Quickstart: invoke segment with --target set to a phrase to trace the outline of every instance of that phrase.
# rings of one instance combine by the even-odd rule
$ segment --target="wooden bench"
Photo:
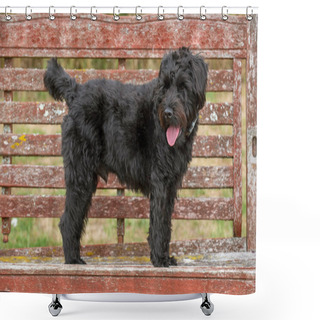
[[[0,122],[3,126],[3,131],[0,135],[0,154],[2,161],[0,168],[0,212],[4,242],[8,241],[12,218],[52,218],[61,216],[64,205],[64,196],[44,195],[15,195],[10,188],[64,188],[64,175],[62,166],[22,164],[12,164],[12,157],[25,156],[60,157],[61,138],[60,134],[16,134],[13,129],[14,124],[60,124],[67,111],[66,104],[57,102],[15,101],[13,92],[24,91],[45,91],[43,80],[44,69],[14,68],[13,58],[33,57],[46,58],[56,56],[60,58],[107,58],[118,59],[118,70],[67,70],[81,82],[100,77],[136,83],[143,83],[157,76],[157,70],[127,70],[126,59],[160,59],[167,50],[189,45],[194,53],[200,53],[207,59],[231,59],[231,68],[223,70],[209,69],[207,92],[230,92],[231,101],[215,103],[208,101],[201,112],[199,122],[201,126],[232,125],[232,135],[208,135],[198,134],[193,151],[193,158],[232,158],[231,165],[222,165],[191,166],[183,181],[183,189],[232,189],[232,197],[181,197],[176,203],[173,219],[218,220],[233,221],[233,237],[221,239],[197,239],[171,242],[171,253],[178,257],[178,267],[154,268],[149,261],[149,248],[147,243],[125,243],[124,221],[128,218],[147,219],[149,214],[148,200],[142,197],[126,195],[125,186],[121,185],[115,176],[111,176],[107,184],[100,180],[98,189],[117,189],[117,196],[94,196],[90,217],[101,218],[117,218],[117,244],[82,246],[82,255],[88,264],[84,266],[63,264],[63,253],[60,247],[4,249],[0,253],[0,292],[32,292],[53,294],[119,292],[158,294],[183,294],[201,292],[232,294],[247,294],[255,292],[256,171],[256,47],[257,17],[248,22],[243,15],[229,17],[228,21],[223,21],[220,15],[213,15],[202,21],[198,16],[187,16],[180,23],[175,16],[167,16],[164,21],[158,21],[156,16],[146,16],[139,22],[133,16],[122,17],[116,22],[109,16],[98,17],[98,21],[91,21],[89,15],[79,16],[75,22],[65,15],[58,16],[51,22],[46,14],[33,15],[32,21],[27,21],[23,15],[16,15],[11,22],[0,20],[0,57],[2,64],[0,71],[0,89],[3,93],[3,98],[0,102]],[[246,106],[245,128],[242,129],[242,90],[246,91]],[[246,233],[242,232],[242,206],[246,200]],[[246,177],[246,199],[242,196],[242,183],[244,173]],[[246,153],[246,169],[242,175],[242,150]],[[242,73],[243,65],[246,71]]]

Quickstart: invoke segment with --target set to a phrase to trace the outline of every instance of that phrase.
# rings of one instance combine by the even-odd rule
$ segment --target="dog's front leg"
[[[156,267],[168,267],[171,265],[177,265],[175,258],[169,256],[169,247],[171,236],[171,216],[173,211],[175,198],[176,196],[176,192],[177,191],[163,187],[163,188],[159,187],[153,191],[150,196],[150,221],[148,241],[150,246],[151,251],[150,256],[152,264]]]

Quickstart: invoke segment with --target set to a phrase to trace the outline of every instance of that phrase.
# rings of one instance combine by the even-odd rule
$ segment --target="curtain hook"
[[[55,13],[55,11],[54,6],[50,6],[49,9],[49,18],[52,22],[55,18],[55,17],[51,12],[52,8],[54,13]]]
[[[113,6],[113,18],[116,22],[117,21],[120,19],[119,13],[120,13],[119,7],[118,9],[118,6],[115,6],[114,8]],[[117,15],[116,13],[116,8],[118,11]]]
[[[164,11],[163,6],[159,6],[158,9],[158,20],[162,20],[160,21],[164,20]],[[160,14],[160,7],[162,10],[162,14]]]
[[[206,15],[207,9],[206,10],[205,6],[201,6],[200,9],[200,18],[201,20],[205,20],[206,19]],[[204,14],[203,12],[204,9]]]
[[[227,19],[228,21],[228,10],[227,6],[222,6],[221,14],[222,16],[222,20],[226,21]]]
[[[97,20],[97,16],[93,14],[93,8],[95,8],[95,13],[97,13],[97,10],[95,6],[92,6],[90,10],[90,14],[91,18],[92,21],[96,21]]]
[[[10,7],[11,6],[6,6],[5,9],[5,17],[6,21],[10,21],[12,18],[12,16],[8,14],[8,10]],[[12,12],[11,8],[10,10],[10,14]]]
[[[183,6],[179,6],[177,12],[177,14],[178,20],[182,21],[184,18],[184,10]],[[180,13],[180,9],[182,9],[182,13]]]
[[[32,10],[30,6],[26,6],[25,11],[26,20],[30,21],[32,19],[31,12],[32,14]],[[30,9],[30,14],[28,14],[28,9]]]
[[[141,6],[138,6],[135,8],[136,20],[141,21],[142,20],[142,16],[141,13],[142,15],[142,10]],[[140,9],[140,14],[138,14],[138,9]]]
[[[251,6],[248,6],[246,9],[246,18],[249,22],[250,21],[253,19],[253,10]],[[249,14],[249,8],[251,8],[251,14]]]
[[[75,13],[77,13],[77,10],[75,6],[71,6],[70,9],[70,19],[74,21],[74,20],[78,19],[77,18],[75,14],[73,14],[73,9],[75,9]]]

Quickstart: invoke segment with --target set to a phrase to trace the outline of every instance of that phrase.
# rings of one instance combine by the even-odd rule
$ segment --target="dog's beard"
[[[171,126],[167,128],[166,135],[166,136],[168,144],[172,147],[175,143],[181,132],[181,131],[180,127]]]

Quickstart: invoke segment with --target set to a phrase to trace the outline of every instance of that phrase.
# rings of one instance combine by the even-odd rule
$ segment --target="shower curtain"
[[[95,293],[132,293],[162,295],[190,295],[203,293],[248,294],[255,292],[256,184],[257,116],[257,15],[251,7],[243,8],[242,14],[232,14],[232,8],[205,8],[166,8],[159,6],[147,10],[141,7],[131,8],[48,8],[48,13],[38,13],[36,8],[20,8],[0,7],[0,188],[0,211],[3,239],[0,245],[0,291],[37,292],[56,294]],[[178,265],[167,268],[154,268],[150,262],[148,240],[149,199],[121,184],[116,175],[110,174],[107,183],[101,179],[92,201],[86,233],[82,239],[81,254],[87,265],[80,269],[75,266],[64,265],[58,222],[64,210],[65,196],[64,172],[61,156],[61,123],[69,111],[65,103],[53,101],[44,87],[43,78],[48,59],[55,56],[70,75],[80,84],[92,79],[103,78],[134,84],[143,84],[157,77],[162,57],[182,47],[188,47],[193,54],[202,56],[209,68],[205,104],[198,117],[198,130],[192,153],[193,158],[184,177],[174,208],[170,254],[176,258]]]

